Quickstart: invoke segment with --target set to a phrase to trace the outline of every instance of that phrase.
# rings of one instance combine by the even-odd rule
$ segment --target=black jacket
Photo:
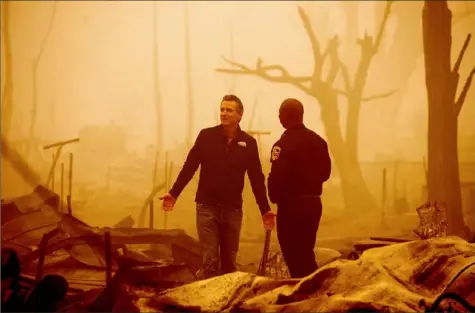
[[[289,200],[304,196],[320,196],[322,192],[322,184],[329,179],[331,171],[331,161],[325,140],[302,124],[302,125],[286,130],[281,137],[274,145],[271,152],[271,169],[268,180],[269,197],[272,203],[282,203]]]
[[[194,145],[190,151],[173,187],[169,192],[177,199],[200,165],[201,167],[198,188],[195,199],[196,202],[213,205],[233,206],[242,207],[242,193],[244,185],[244,176],[247,171],[257,203],[262,214],[266,213],[270,207],[267,199],[264,176],[259,158],[257,143],[254,138],[239,128],[236,136],[228,146],[222,125],[201,130]]]

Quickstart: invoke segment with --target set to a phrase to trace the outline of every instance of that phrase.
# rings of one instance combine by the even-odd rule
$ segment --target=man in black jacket
[[[281,137],[274,145],[271,152],[271,169],[268,180],[269,197],[272,203],[276,203],[278,207],[277,218],[277,234],[282,253],[292,278],[301,278],[313,273],[317,268],[314,251],[317,233],[322,212],[322,205],[320,197],[322,192],[322,184],[329,179],[331,171],[331,163],[326,141],[303,125],[303,105],[297,99],[285,99],[279,110],[279,118],[282,125],[286,130]]]
[[[197,206],[197,229],[203,257],[203,271],[206,278],[236,271],[236,259],[242,222],[242,193],[244,185],[244,177],[247,170],[255,198],[261,212],[265,228],[272,228],[275,214],[271,211],[267,198],[265,184],[265,178],[262,171],[256,140],[240,129],[239,125],[243,112],[243,106],[241,101],[236,95],[225,95],[222,100],[220,110],[221,125],[201,130],[171,190],[163,198],[163,210],[171,210],[180,194],[189,182],[200,165],[201,167],[198,188],[195,199]]]

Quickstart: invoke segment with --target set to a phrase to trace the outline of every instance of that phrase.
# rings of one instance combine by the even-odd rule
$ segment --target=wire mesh
[[[446,237],[447,227],[446,211],[445,204],[438,202],[427,202],[427,203],[417,208],[417,210],[420,220],[418,227],[413,231],[422,239],[426,239],[438,237]]]

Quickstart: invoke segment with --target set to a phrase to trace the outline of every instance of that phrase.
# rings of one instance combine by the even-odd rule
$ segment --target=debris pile
[[[164,312],[168,311],[233,312],[345,312],[358,310],[386,312],[420,312],[425,310],[422,304],[431,305],[447,286],[454,288],[455,284],[449,286],[453,278],[463,269],[468,268],[457,280],[457,293],[469,303],[475,303],[474,283],[475,266],[467,267],[475,262],[475,245],[455,237],[413,241],[369,250],[364,252],[358,260],[337,260],[324,266],[311,275],[301,280],[275,280],[246,273],[238,272],[215,278],[196,282],[162,292],[152,299],[141,299],[135,303],[143,311],[153,311]]]
[[[418,210],[421,215],[421,225],[418,230],[421,235],[434,238],[422,240],[375,238],[355,242],[351,254],[342,254],[331,249],[316,249],[317,262],[322,266],[313,274],[303,279],[289,279],[287,267],[277,246],[271,247],[262,277],[257,275],[255,245],[242,245],[240,252],[249,252],[247,259],[241,255],[242,271],[206,280],[197,280],[197,274],[202,267],[200,247],[197,241],[180,229],[164,230],[130,228],[135,222],[129,215],[112,228],[92,227],[73,216],[59,212],[59,196],[40,184],[31,194],[9,200],[2,200],[2,248],[13,248],[18,255],[22,266],[21,282],[34,290],[46,280],[65,278],[69,295],[54,306],[63,312],[162,312],[179,311],[208,312],[248,312],[319,311],[346,312],[354,310],[419,312],[434,304],[444,309],[467,310],[467,306],[463,307],[437,297],[446,290],[455,293],[472,307],[475,303],[475,246],[457,237],[444,237],[445,221],[439,207],[433,206]]]

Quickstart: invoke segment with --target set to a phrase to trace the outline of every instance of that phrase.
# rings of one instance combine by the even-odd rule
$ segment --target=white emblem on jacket
[[[271,152],[271,160],[274,161],[278,159],[280,155],[281,151],[281,148],[277,146],[274,146]]]

